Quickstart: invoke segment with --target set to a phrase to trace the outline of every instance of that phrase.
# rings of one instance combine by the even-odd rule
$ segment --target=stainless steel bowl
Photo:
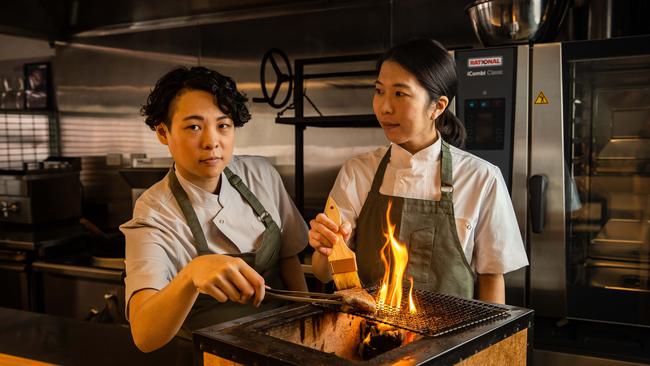
[[[469,4],[466,8],[466,13],[470,16],[476,35],[484,46],[489,46],[514,43],[551,41],[556,37],[565,14],[570,4],[570,0],[478,0]]]

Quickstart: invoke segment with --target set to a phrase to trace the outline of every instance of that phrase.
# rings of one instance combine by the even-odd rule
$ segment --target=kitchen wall
[[[52,143],[49,138],[49,119],[47,114],[40,112],[31,113],[26,111],[14,112],[9,110],[25,109],[25,83],[24,65],[30,63],[38,63],[51,61],[55,53],[54,49],[45,41],[5,35],[0,35],[0,169],[22,169],[22,162],[26,160],[43,160],[48,156],[50,148],[56,147],[56,142]]]
[[[25,59],[36,58],[48,58],[54,55],[54,50],[47,41],[37,39],[33,39],[0,34],[0,61]]]
[[[54,70],[57,100],[60,116],[62,150],[64,155],[85,156],[83,179],[86,197],[100,205],[105,204],[114,224],[130,216],[130,189],[105,162],[105,154],[123,153],[126,166],[130,154],[146,153],[150,157],[169,155],[144,123],[139,111],[155,81],[164,73],[177,65],[204,65],[233,77],[250,98],[262,96],[259,75],[262,56],[269,48],[276,47],[286,52],[290,59],[369,53],[379,53],[393,43],[418,36],[436,37],[449,46],[470,46],[476,43],[469,20],[465,15],[461,2],[410,0],[393,3],[388,1],[360,2],[353,6],[329,9],[288,11],[279,16],[269,17],[252,11],[244,20],[225,20],[217,18],[210,24],[194,25],[191,20],[174,27],[135,32],[115,32],[101,36],[87,32],[64,42],[57,42]],[[381,129],[308,128],[305,133],[305,202],[308,209],[320,209],[342,163],[348,158],[386,143]],[[249,103],[253,119],[237,132],[235,153],[267,156],[280,172],[288,189],[293,192],[294,127],[274,123],[278,111],[264,103]],[[370,114],[374,77],[308,81],[306,94],[324,115]],[[308,72],[375,68],[373,61],[364,64],[308,68]],[[316,115],[315,110],[305,101],[305,114]],[[283,116],[294,116],[290,109]]]
[[[41,0],[38,4],[28,1],[33,6],[43,6],[53,19],[48,38],[56,45],[53,70],[57,104],[61,114],[61,144],[63,155],[84,156],[84,171],[82,175],[87,201],[112,220],[107,226],[115,226],[130,216],[130,189],[117,172],[120,165],[106,165],[106,154],[121,154],[124,158],[122,165],[128,166],[130,154],[146,154],[150,156],[169,156],[143,122],[139,110],[153,84],[165,72],[177,65],[205,65],[234,77],[251,98],[262,96],[259,83],[259,65],[263,54],[271,47],[281,48],[291,59],[381,52],[391,45],[415,37],[433,37],[451,48],[480,47],[464,9],[466,2],[453,0],[294,0],[272,1],[263,0],[179,2],[170,0],[119,0],[109,3],[73,2],[69,9],[55,1]],[[320,208],[341,163],[348,157],[386,143],[380,129],[324,129],[308,128],[305,133],[306,207],[314,209]],[[294,127],[273,123],[278,111],[265,104],[249,103],[253,118],[249,124],[238,131],[236,153],[266,155],[281,173],[289,191],[293,191]],[[614,3],[593,0],[576,1],[558,38],[564,40],[598,37],[598,28],[610,23],[611,35],[638,34],[644,29],[622,30],[616,16],[623,9],[645,9],[644,1],[628,0]],[[307,94],[324,114],[371,113],[372,78],[311,81],[307,83]],[[0,59],[54,53],[46,41],[0,36]],[[41,23],[28,17],[21,24],[32,33],[42,33]],[[307,114],[316,114],[315,110],[305,103]],[[626,22],[635,26],[640,21]],[[283,115],[292,116],[290,110]]]

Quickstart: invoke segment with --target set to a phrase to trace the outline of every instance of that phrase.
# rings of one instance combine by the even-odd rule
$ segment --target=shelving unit
[[[375,70],[365,70],[357,71],[305,74],[304,70],[306,65],[331,64],[337,64],[378,60],[379,54],[366,54],[364,55],[357,55],[301,59],[294,60],[295,82],[293,101],[295,113],[295,117],[277,117],[275,123],[280,124],[293,125],[295,132],[295,204],[304,217],[304,132],[307,127],[332,128],[374,128],[380,127],[374,115],[344,115],[322,116],[304,116],[304,86],[305,80],[314,79],[321,79],[342,77],[368,76],[377,74]]]

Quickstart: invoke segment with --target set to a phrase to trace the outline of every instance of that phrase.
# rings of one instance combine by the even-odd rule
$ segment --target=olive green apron
[[[379,192],[391,153],[390,147],[380,163],[358,219],[355,239],[359,274],[362,281],[367,285],[375,284],[383,277],[384,267],[380,258],[380,251],[386,241],[384,234],[387,228],[386,213],[389,201],[393,201],[390,215],[391,221],[396,227],[395,232],[399,241],[407,245],[409,257],[406,275],[414,277],[414,288],[435,292],[459,296],[472,299],[474,288],[474,275],[463,252],[457,233],[453,205],[452,165],[449,146],[445,141],[441,141],[441,201],[434,201],[390,196],[384,195]]]
[[[257,251],[253,252],[226,255],[241,258],[265,278],[265,284],[273,288],[282,289],[284,286],[280,276],[279,263],[279,253],[281,245],[281,231],[271,216],[255,196],[235,173],[226,167],[224,172],[229,182],[242,196],[253,209],[266,228],[263,233],[261,245]],[[243,304],[228,301],[222,304],[209,295],[199,294],[178,335],[184,338],[190,337],[191,331],[215,324],[275,308],[284,303],[278,302],[265,302],[258,309],[249,303]],[[196,214],[186,193],[179,183],[172,166],[169,175],[169,186],[186,219],[194,238],[194,243],[199,255],[215,254],[208,248],[206,239]]]

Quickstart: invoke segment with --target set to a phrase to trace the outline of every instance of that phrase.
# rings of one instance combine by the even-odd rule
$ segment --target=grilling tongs
[[[265,290],[267,298],[300,302],[319,303],[323,304],[344,305],[344,302],[341,295],[335,294],[329,294],[314,292],[291,291],[266,288]]]

